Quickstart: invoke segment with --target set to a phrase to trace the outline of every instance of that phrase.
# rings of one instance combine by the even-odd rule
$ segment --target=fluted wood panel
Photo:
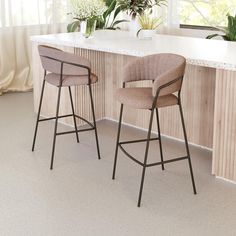
[[[204,147],[213,148],[213,135],[214,109],[215,87],[215,77],[216,73],[215,69],[208,68],[191,65],[187,65],[186,69],[186,73],[184,78],[182,92],[182,102],[188,138],[191,143],[197,144]],[[164,133],[170,136],[182,139],[183,137],[182,127],[180,121],[180,117],[178,107],[162,108],[161,111],[161,120]]]
[[[187,132],[189,137],[189,142],[210,148],[213,146],[213,124],[215,85],[215,77],[216,73],[214,69],[205,68],[191,65],[187,65],[186,71],[186,75],[184,79],[182,94],[182,100],[186,123]],[[122,87],[122,78],[121,74],[123,66],[136,58],[132,57],[112,54],[106,54],[106,68],[105,72],[106,82],[105,88],[106,98],[105,102],[106,112],[105,111],[106,117],[118,120],[120,104],[117,101],[115,95],[116,89]],[[180,121],[180,117],[178,107],[173,107],[160,109],[161,130],[163,134],[174,137],[179,139],[183,139],[182,127]],[[138,110],[130,108],[125,108],[124,113],[124,122],[142,128],[147,129],[149,121],[150,112],[145,110]],[[148,81],[143,82],[135,82],[128,85],[129,87],[144,86],[152,87],[152,82]],[[154,123],[154,130],[156,130],[156,123]]]
[[[94,51],[81,49],[75,49],[75,53],[88,59],[91,61],[92,69],[92,73],[95,73],[98,77],[98,83],[92,85],[92,90],[95,107],[96,119],[98,120],[104,118],[105,114],[105,102],[104,104],[105,98],[105,53],[101,52]],[[89,90],[88,86],[76,86],[75,91],[76,113],[85,118],[91,121],[92,121],[91,105],[90,100],[89,94]],[[78,121],[78,124],[85,124],[81,121]]]
[[[236,181],[236,72],[227,71],[223,70],[217,70],[216,81],[216,87],[214,125],[214,136],[213,157],[212,173],[216,175],[230,180]]]

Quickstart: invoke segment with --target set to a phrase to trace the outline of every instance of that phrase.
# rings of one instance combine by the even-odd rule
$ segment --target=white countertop
[[[84,39],[80,33],[67,33],[36,36],[32,36],[31,41],[42,43],[80,48],[113,53],[140,57],[157,53],[172,53],[179,54],[187,58],[188,63],[196,65],[221,69],[232,70],[236,71],[236,42],[229,42],[217,40],[209,40],[197,38],[162,35],[158,34],[151,40],[141,40],[134,37],[130,36],[129,32],[121,31],[105,31],[101,30],[95,32],[94,37],[90,39]]]

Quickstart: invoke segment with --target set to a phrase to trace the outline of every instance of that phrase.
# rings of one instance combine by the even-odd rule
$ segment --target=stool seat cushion
[[[127,106],[139,109],[151,109],[152,107],[153,102],[154,98],[152,94],[152,88],[146,88],[142,87],[144,88],[122,88],[118,89],[116,96],[117,96],[118,101]],[[174,94],[171,94],[167,95],[159,96],[159,97],[157,101],[157,106],[158,108],[176,105],[178,104],[178,99]]]
[[[70,75],[63,75],[62,84],[63,87],[69,86],[86,85],[88,84],[88,75],[82,75],[78,76]],[[46,75],[45,80],[49,83],[55,86],[59,86],[60,84],[60,74],[50,73]],[[92,84],[97,82],[98,81],[98,77],[94,74],[91,74],[91,82]]]

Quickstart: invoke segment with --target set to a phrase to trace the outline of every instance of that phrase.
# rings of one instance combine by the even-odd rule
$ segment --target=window
[[[180,24],[184,25],[203,26],[226,26],[227,24],[227,19],[226,15],[229,13],[235,16],[236,12],[236,0],[179,0],[180,11]]]

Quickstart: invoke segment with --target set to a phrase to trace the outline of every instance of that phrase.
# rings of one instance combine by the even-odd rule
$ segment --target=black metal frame
[[[47,72],[45,69],[44,74],[44,78],[41,93],[38,112],[36,124],[33,141],[32,148],[32,152],[34,151],[35,147],[36,140],[38,128],[39,123],[44,121],[55,120],[53,143],[51,158],[51,162],[50,169],[52,170],[53,168],[55,151],[56,143],[56,137],[60,135],[70,134],[75,133],[77,142],[79,143],[79,137],[78,133],[81,132],[89,131],[94,130],[95,132],[96,146],[97,147],[98,159],[101,159],[100,152],[98,136],[95,115],[94,102],[93,100],[91,84],[91,69],[87,66],[69,62],[61,60],[46,56],[40,56],[60,63],[61,64],[60,71],[60,83],[58,87],[58,94],[56,110],[56,115],[57,116],[43,119],[40,119],[40,115],[41,111],[44,92]],[[72,110],[72,114],[71,114],[60,116],[59,115],[60,104],[61,94],[63,75],[64,64],[66,64],[74,66],[83,68],[88,70],[88,83],[90,99],[92,112],[93,124],[87,120],[75,114],[75,110],[74,107],[72,94],[70,85],[69,87],[68,85],[69,90],[69,94],[71,105]],[[66,118],[64,117],[73,117],[74,126],[75,130],[74,131],[62,132],[57,132],[58,123],[58,119],[62,118]],[[76,120],[76,118],[82,120],[88,124],[91,128],[82,129],[78,130]]]
[[[196,189],[192,166],[187,136],[184,119],[181,101],[181,91],[182,87],[183,77],[181,77],[163,85],[159,87],[157,91],[152,105],[150,118],[147,139],[136,140],[130,141],[120,142],[120,137],[122,122],[124,104],[121,104],[119,121],[117,138],[116,145],[114,162],[112,179],[115,179],[118,154],[119,147],[123,152],[124,154],[136,163],[142,166],[143,168],[142,174],[139,194],[138,201],[138,207],[142,206],[141,205],[142,195],[144,183],[146,168],[149,167],[160,165],[162,166],[162,170],[164,170],[164,165],[169,163],[183,160],[188,159],[189,166],[192,184],[194,194],[197,194]],[[163,156],[162,144],[160,127],[159,114],[158,108],[156,106],[159,95],[161,90],[175,83],[181,79],[181,87],[178,93],[178,103],[181,119],[187,155],[185,156],[172,159],[164,161]],[[127,152],[123,147],[124,144],[136,143],[138,142],[146,142],[146,148],[144,158],[144,163],[138,160]],[[153,140],[158,140],[159,142],[161,161],[155,163],[147,164],[147,160],[148,156],[150,141],[155,141]],[[158,138],[151,138],[152,127],[154,115],[155,111],[156,111],[157,124],[158,134]],[[125,81],[123,84],[123,88],[125,88]]]

